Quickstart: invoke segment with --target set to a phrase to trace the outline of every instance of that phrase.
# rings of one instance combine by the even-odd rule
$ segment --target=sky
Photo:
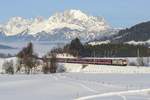
[[[17,16],[20,16],[24,18],[34,18],[38,16],[42,16],[46,18],[47,18],[57,12],[61,12],[65,10],[74,9],[80,10],[90,15],[96,16],[100,16],[104,17],[107,22],[113,27],[116,28],[129,27],[138,23],[145,21],[149,21],[150,19],[150,0],[0,0],[0,23],[6,22],[9,18]]]

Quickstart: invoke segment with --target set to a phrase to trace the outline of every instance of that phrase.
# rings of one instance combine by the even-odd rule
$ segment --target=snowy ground
[[[83,68],[83,65],[79,64],[61,64],[60,63],[61,67],[65,67],[68,73],[62,73],[45,75],[39,74],[28,75],[20,74],[12,75],[0,74],[0,100],[150,100],[150,67],[145,67],[123,66],[117,66],[95,65],[87,65],[87,66]],[[11,58],[7,59],[0,59],[0,71],[2,71],[2,63],[6,60],[16,60],[16,58]]]
[[[99,74],[79,73],[58,73],[60,74],[40,75],[11,75],[13,76],[7,75],[0,75],[0,96],[1,100],[149,100],[150,98],[150,74]]]

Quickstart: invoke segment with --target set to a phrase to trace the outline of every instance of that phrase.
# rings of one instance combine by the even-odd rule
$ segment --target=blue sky
[[[26,18],[33,18],[37,16],[43,16],[46,18],[47,18],[56,12],[59,12],[70,9],[78,9],[91,15],[98,16],[103,16],[111,26],[118,28],[119,27],[129,27],[137,23],[150,20],[150,0],[0,0],[0,22],[4,22],[8,20],[10,18],[16,16],[20,16]]]

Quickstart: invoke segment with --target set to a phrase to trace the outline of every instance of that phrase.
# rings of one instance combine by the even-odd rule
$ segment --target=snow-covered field
[[[88,65],[83,67],[83,65],[79,64],[68,64],[64,63],[64,64],[61,63],[59,67],[64,67],[66,71],[66,73],[49,74],[48,75],[40,74],[30,74],[32,75],[18,74],[12,75],[0,74],[0,100],[149,100],[150,98],[150,67],[146,67],[124,66],[118,66],[96,65]],[[0,71],[2,71],[2,63],[7,60],[11,60],[16,61],[16,58],[10,58],[8,59],[0,59]]]
[[[150,74],[99,74],[79,73],[57,73],[59,74],[39,75],[0,75],[0,99],[3,100],[149,100],[150,98]]]

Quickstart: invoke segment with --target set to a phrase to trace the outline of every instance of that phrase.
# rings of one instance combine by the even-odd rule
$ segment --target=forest
[[[80,40],[77,38],[73,40],[68,44],[66,45],[62,48],[56,48],[51,51],[51,52],[60,53],[68,53],[74,55],[72,56],[85,57],[138,57],[136,56],[142,57],[146,57],[150,56],[150,48],[146,47],[148,46],[142,45],[135,45],[119,43],[112,43],[97,45],[89,45],[88,43],[82,44]]]

